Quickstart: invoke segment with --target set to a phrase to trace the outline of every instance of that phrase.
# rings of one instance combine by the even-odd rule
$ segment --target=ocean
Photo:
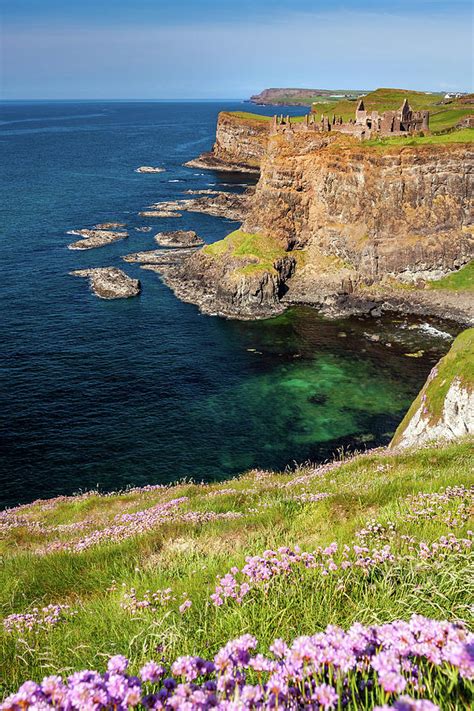
[[[187,189],[244,190],[251,177],[185,168],[182,163],[212,147],[218,111],[244,109],[242,102],[69,102],[10,102],[1,104],[0,138],[2,191],[0,244],[2,324],[0,347],[0,507],[96,488],[108,491],[139,485],[173,482],[186,477],[199,481],[223,480],[251,468],[284,468],[303,461],[321,462],[338,452],[386,443],[438,357],[447,351],[455,326],[397,316],[328,321],[309,308],[294,308],[279,317],[261,322],[239,322],[201,315],[195,306],[178,301],[157,275],[121,260],[122,255],[157,247],[152,236],[161,230],[194,229],[207,243],[218,240],[237,227],[236,222],[188,212],[179,219],[140,218],[137,214],[152,202],[180,198]],[[91,294],[86,280],[68,276],[71,270],[93,266],[118,266],[143,283],[140,297],[106,302]],[[66,231],[109,221],[126,222],[130,237],[105,247],[81,252],[66,249],[75,238]],[[137,174],[139,165],[161,165],[167,170],[159,174]],[[255,111],[272,114],[272,107],[251,107]],[[135,228],[152,225],[153,232],[139,232]]]

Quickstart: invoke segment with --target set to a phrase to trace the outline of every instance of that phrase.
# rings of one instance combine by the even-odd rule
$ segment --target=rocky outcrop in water
[[[196,232],[190,231],[180,230],[176,231],[161,232],[155,235],[154,239],[161,247],[181,248],[198,247],[204,245],[204,240],[198,236]]]
[[[422,445],[430,441],[452,440],[462,436],[474,434],[474,329],[469,329],[458,336],[447,355],[433,368],[427,381],[397,430],[390,446],[402,448]]]
[[[165,249],[149,250],[130,254],[122,257],[124,261],[132,263],[137,263],[161,265],[162,264],[168,265],[172,264],[181,263],[183,259],[189,256],[195,252],[197,248],[180,248],[178,249]]]
[[[143,217],[172,218],[178,218],[183,216],[179,212],[175,211],[168,210],[162,209],[152,209],[139,212],[139,216]]]
[[[81,239],[69,245],[68,248],[72,250],[85,250],[104,246],[114,242],[128,237],[128,232],[120,232],[101,229],[81,229],[68,231],[68,234],[80,236]]]
[[[71,271],[71,276],[85,277],[89,279],[91,289],[95,295],[101,298],[106,299],[126,298],[139,295],[141,288],[140,281],[129,277],[120,269],[113,267],[102,267]]]
[[[243,120],[237,115],[221,111],[218,118],[216,133],[216,140],[211,152],[206,153],[184,164],[189,167],[209,169],[221,171],[251,173],[258,174],[260,162],[265,152],[268,138],[270,121],[266,118],[258,119],[247,119]]]
[[[244,194],[215,191],[210,195],[202,197],[160,202],[150,206],[150,211],[158,211],[175,215],[177,211],[197,212],[211,215],[217,217],[224,217],[231,220],[242,221],[245,217],[248,210],[250,197],[253,193],[253,189],[248,189]],[[152,214],[149,212],[139,213],[146,216]]]
[[[159,173],[165,172],[165,168],[160,167],[146,166],[141,166],[135,170],[135,172],[140,173],[150,174]]]

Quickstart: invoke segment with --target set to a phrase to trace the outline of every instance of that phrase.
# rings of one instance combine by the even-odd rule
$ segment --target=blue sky
[[[268,86],[298,86],[314,88],[373,88],[385,86],[441,90],[473,90],[472,0],[332,0],[115,0],[2,0],[1,98],[171,98],[244,98]]]

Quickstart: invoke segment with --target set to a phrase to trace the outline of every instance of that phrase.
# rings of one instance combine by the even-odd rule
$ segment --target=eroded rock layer
[[[287,249],[317,247],[325,254],[338,257],[361,278],[376,280],[385,275],[421,277],[446,273],[461,266],[472,258],[474,249],[472,233],[472,187],[474,168],[474,151],[469,144],[399,146],[388,149],[364,146],[352,140],[332,140],[328,137],[316,140],[304,134],[296,135],[288,143],[280,135],[270,138],[268,151],[262,162],[260,179],[245,226],[247,230],[265,231],[286,243]]]
[[[264,154],[269,134],[269,120],[247,119],[243,121],[236,115],[222,111],[218,118],[215,143],[211,152],[204,153],[197,158],[186,163],[187,166],[225,171],[251,173],[258,173],[260,162]]]

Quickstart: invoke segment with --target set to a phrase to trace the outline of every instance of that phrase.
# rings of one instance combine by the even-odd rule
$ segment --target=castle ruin
[[[377,111],[368,112],[365,108],[362,98],[357,105],[354,119],[344,122],[342,118],[334,115],[331,119],[323,114],[319,121],[314,113],[307,114],[303,122],[292,121],[290,116],[274,116],[271,128],[272,133],[313,130],[323,132],[335,131],[355,136],[361,140],[377,137],[383,137],[406,136],[429,131],[429,111],[413,111],[406,98],[398,111],[386,111],[380,115]]]

